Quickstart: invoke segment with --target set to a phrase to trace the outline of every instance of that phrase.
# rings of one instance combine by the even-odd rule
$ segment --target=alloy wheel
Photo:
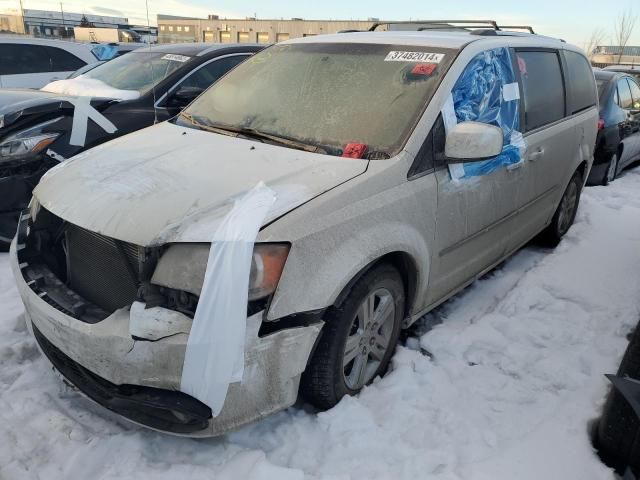
[[[367,296],[358,309],[352,323],[350,331],[346,341],[343,357],[343,375],[346,386],[352,390],[358,390],[372,380],[390,346],[394,325],[394,320],[396,315],[393,295],[386,288],[380,288]]]

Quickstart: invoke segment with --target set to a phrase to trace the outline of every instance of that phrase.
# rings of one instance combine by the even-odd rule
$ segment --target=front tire
[[[541,234],[540,239],[544,245],[551,247],[556,247],[567,232],[573,223],[577,213],[583,182],[582,176],[577,171],[567,186],[550,224]]]
[[[404,287],[401,276],[395,268],[388,264],[380,264],[366,273],[354,284],[341,306],[329,308],[324,318],[325,322],[318,345],[301,380],[301,393],[308,402],[321,409],[328,409],[336,405],[343,396],[356,394],[376,377],[385,373],[397,343],[405,310],[405,300]]]

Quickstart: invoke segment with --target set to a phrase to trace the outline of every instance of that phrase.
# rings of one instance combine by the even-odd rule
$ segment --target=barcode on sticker
[[[385,58],[384,61],[412,62],[431,63],[440,63],[446,54],[438,53],[419,52],[403,51],[390,51]]]
[[[174,54],[165,54],[161,59],[165,60],[174,61],[178,62],[183,63],[189,60],[190,58],[189,56]]]

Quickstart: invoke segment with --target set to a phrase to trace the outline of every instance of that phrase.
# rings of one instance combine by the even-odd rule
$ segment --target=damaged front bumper
[[[64,313],[48,302],[46,291],[42,287],[34,289],[23,276],[23,270],[30,267],[25,262],[19,263],[17,252],[23,247],[14,241],[11,251],[11,261],[19,292],[24,303],[27,324],[43,353],[64,377],[87,396],[112,411],[138,424],[169,433],[199,437],[220,435],[290,406],[296,401],[300,377],[321,328],[321,323],[279,330],[265,336],[258,335],[264,312],[257,313],[247,318],[244,377],[241,382],[230,384],[222,412],[214,419],[208,406],[179,390],[188,335],[188,331],[176,332],[175,325],[184,325],[189,318],[180,313],[160,307],[119,309],[105,319],[96,323],[86,323]],[[149,315],[160,323],[154,326],[152,340],[139,338],[140,315],[147,317],[143,321],[148,325]],[[165,324],[167,336],[159,335]]]

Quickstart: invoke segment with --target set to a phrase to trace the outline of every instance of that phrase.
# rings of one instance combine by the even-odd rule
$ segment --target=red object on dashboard
[[[367,150],[367,145],[360,143],[350,143],[346,145],[343,151],[342,157],[358,159],[362,159]]]
[[[438,64],[434,63],[420,63],[415,65],[411,71],[412,74],[417,75],[421,75],[428,76],[432,75],[436,68],[437,68]]]

